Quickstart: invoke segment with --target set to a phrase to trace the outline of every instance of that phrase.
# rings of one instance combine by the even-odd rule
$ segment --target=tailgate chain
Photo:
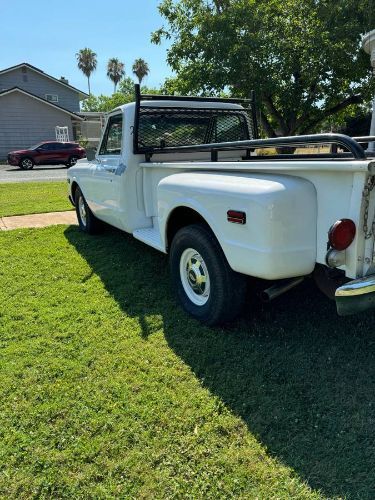
[[[370,239],[373,235],[375,238],[375,213],[372,222],[370,230],[369,231],[368,225],[369,209],[370,199],[370,195],[375,186],[375,176],[370,176],[367,180],[367,182],[363,190],[362,194],[364,201],[365,205],[364,216],[364,222],[363,229],[365,236],[365,240]]]

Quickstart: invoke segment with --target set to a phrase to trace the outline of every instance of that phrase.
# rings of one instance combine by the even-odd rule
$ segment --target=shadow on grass
[[[267,306],[249,305],[242,318],[225,329],[204,327],[184,314],[176,304],[170,286],[166,255],[162,255],[120,232],[112,231],[90,238],[71,227],[66,230],[66,237],[85,259],[126,314],[139,318],[145,340],[151,333],[147,319],[151,315],[160,315],[166,338],[173,351],[188,364],[204,386],[223,400],[228,407],[245,421],[249,429],[267,449],[268,453],[292,468],[314,489],[320,489],[324,495],[352,498],[375,498],[375,399],[375,313],[368,313],[354,317],[341,318],[336,315],[335,305],[319,293],[312,283],[307,282]]]
[[[39,171],[60,170],[66,170],[68,167],[65,165],[59,164],[51,165],[34,165],[33,170],[34,171],[38,170]],[[5,165],[9,167],[9,168],[4,169],[5,172],[20,173],[25,173],[26,170],[21,168],[17,166],[13,166]]]

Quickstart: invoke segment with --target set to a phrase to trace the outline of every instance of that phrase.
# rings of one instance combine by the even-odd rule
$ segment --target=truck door
[[[91,197],[95,204],[97,216],[102,219],[115,226],[121,226],[119,210],[119,187],[120,181],[118,173],[121,163],[123,120],[122,114],[117,114],[109,117],[93,170],[92,184],[91,189]]]

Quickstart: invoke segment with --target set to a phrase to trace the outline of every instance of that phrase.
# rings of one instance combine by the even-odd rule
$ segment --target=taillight
[[[333,224],[330,229],[328,234],[329,242],[332,247],[337,250],[344,250],[348,248],[353,241],[355,237],[356,233],[356,227],[354,222],[350,219],[340,219]]]

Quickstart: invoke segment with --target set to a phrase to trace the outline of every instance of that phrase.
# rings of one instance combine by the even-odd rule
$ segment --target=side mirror
[[[86,148],[86,157],[88,161],[93,161],[95,158],[96,153],[96,149],[92,148],[88,148],[87,150]]]

